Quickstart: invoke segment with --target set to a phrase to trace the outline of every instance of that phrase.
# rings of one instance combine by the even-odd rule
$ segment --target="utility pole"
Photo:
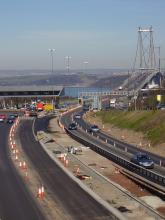
[[[51,60],[51,73],[53,73],[54,69],[53,70],[53,65],[54,59],[53,61],[54,56],[53,58],[53,54],[55,51],[55,49],[49,49]]]
[[[67,71],[69,74],[70,68],[70,62],[71,56],[67,56],[65,57],[67,60]]]
[[[160,46],[158,47],[159,59],[159,74],[161,71],[160,58]]]
[[[136,112],[137,108],[137,96],[135,94],[134,99],[134,105],[135,109],[134,109]]]
[[[159,67],[159,75],[161,71],[160,62],[160,45],[158,48],[158,54],[159,58],[157,59],[159,59],[158,63]],[[159,85],[160,83],[159,87],[161,88],[161,77],[160,75],[160,80]]]
[[[127,90],[127,111],[129,108],[129,76],[130,78],[129,69],[128,71],[128,77]]]

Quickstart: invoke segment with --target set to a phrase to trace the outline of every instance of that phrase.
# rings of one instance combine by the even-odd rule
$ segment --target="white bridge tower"
[[[137,71],[144,72],[150,72],[150,73],[156,70],[156,61],[154,48],[153,31],[152,26],[148,29],[142,29],[140,26],[138,29],[138,38],[136,54],[133,66],[133,72],[139,70]]]

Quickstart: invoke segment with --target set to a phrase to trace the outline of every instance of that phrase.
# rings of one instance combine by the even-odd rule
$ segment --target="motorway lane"
[[[101,205],[98,203],[84,191],[59,168],[45,152],[40,145],[39,142],[35,141],[33,134],[31,130],[32,125],[32,121],[24,121],[20,127],[19,131],[21,143],[26,154],[29,158],[33,164],[35,168],[40,175],[43,180],[44,184],[52,191],[52,197],[58,204],[66,215],[67,215],[73,219],[77,220],[98,219],[113,219],[112,214],[108,211]],[[40,130],[45,128],[45,122],[47,125],[47,118],[37,119],[37,123],[35,129],[35,130],[39,129]]]
[[[109,151],[129,161],[131,160],[132,154],[136,153],[138,150],[134,147],[129,144],[125,143],[113,138],[113,139],[109,136],[101,132],[94,133],[94,138],[89,132],[88,134],[84,133],[81,129],[76,130],[78,131],[71,131],[74,133],[78,135],[81,135],[82,138],[90,140],[90,141],[99,146],[100,146],[108,151]],[[67,128],[70,123],[71,123],[72,113],[70,113],[62,117],[62,122]],[[75,121],[82,127],[84,131],[89,129],[90,125],[85,122],[84,120],[80,119],[76,119]],[[154,172],[163,176],[164,176],[165,170],[165,168],[157,165],[156,164],[152,172]],[[117,146],[118,142],[121,146],[122,147],[114,147],[113,144],[115,139],[115,141],[116,146]],[[107,139],[109,140],[107,144],[99,141],[102,140],[105,142],[106,139]],[[127,152],[124,151],[125,147],[128,147]],[[99,139],[96,138],[96,136],[99,136]],[[130,148],[130,152],[129,150]]]
[[[110,144],[109,147],[114,153],[114,148],[118,155],[124,156],[124,158],[130,161],[130,160],[132,156],[133,155],[140,151],[141,152],[146,152],[131,145],[126,143],[124,143],[121,141],[109,136],[101,131],[97,132],[99,133],[94,134],[95,138],[97,136],[99,136],[99,139],[105,141],[107,138],[107,144]],[[149,154],[150,156],[155,163],[156,163],[154,169],[153,168],[154,172],[155,172],[164,176],[165,174],[165,168],[158,165],[156,165],[160,163],[159,162],[158,156],[151,153],[147,152],[148,156]],[[83,120],[79,120],[78,122],[83,129],[86,130],[89,125],[86,124]],[[165,162],[165,159],[163,157],[159,157],[162,159],[162,162]],[[114,143],[115,141],[115,148],[110,146],[111,144],[113,147]],[[127,148],[127,152],[125,152],[125,148]]]
[[[37,205],[27,188],[25,183],[19,175],[16,170],[11,160],[9,152],[8,143],[8,135],[10,127],[10,125],[5,123],[1,123],[0,126],[0,219],[3,220],[46,220],[46,218],[43,214],[39,207]]]

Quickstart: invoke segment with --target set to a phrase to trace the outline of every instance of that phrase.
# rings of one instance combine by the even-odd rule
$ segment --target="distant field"
[[[108,112],[106,111],[96,112],[96,116],[100,117],[104,124],[105,123],[109,123],[114,125],[122,129],[131,129],[135,131],[140,131],[144,133],[145,135],[151,142],[153,144],[165,143],[165,112],[164,110],[150,111],[128,111],[130,112],[122,111],[117,111],[112,110]]]

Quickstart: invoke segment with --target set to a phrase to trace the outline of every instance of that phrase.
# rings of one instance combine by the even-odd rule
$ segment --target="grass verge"
[[[140,131],[150,140],[152,144],[156,144],[163,143],[165,142],[165,111],[161,110],[153,111],[126,111],[113,110],[109,111],[101,111],[96,113],[92,113],[94,114],[101,119],[103,123],[107,123],[112,124],[122,129],[130,129],[136,131]]]

